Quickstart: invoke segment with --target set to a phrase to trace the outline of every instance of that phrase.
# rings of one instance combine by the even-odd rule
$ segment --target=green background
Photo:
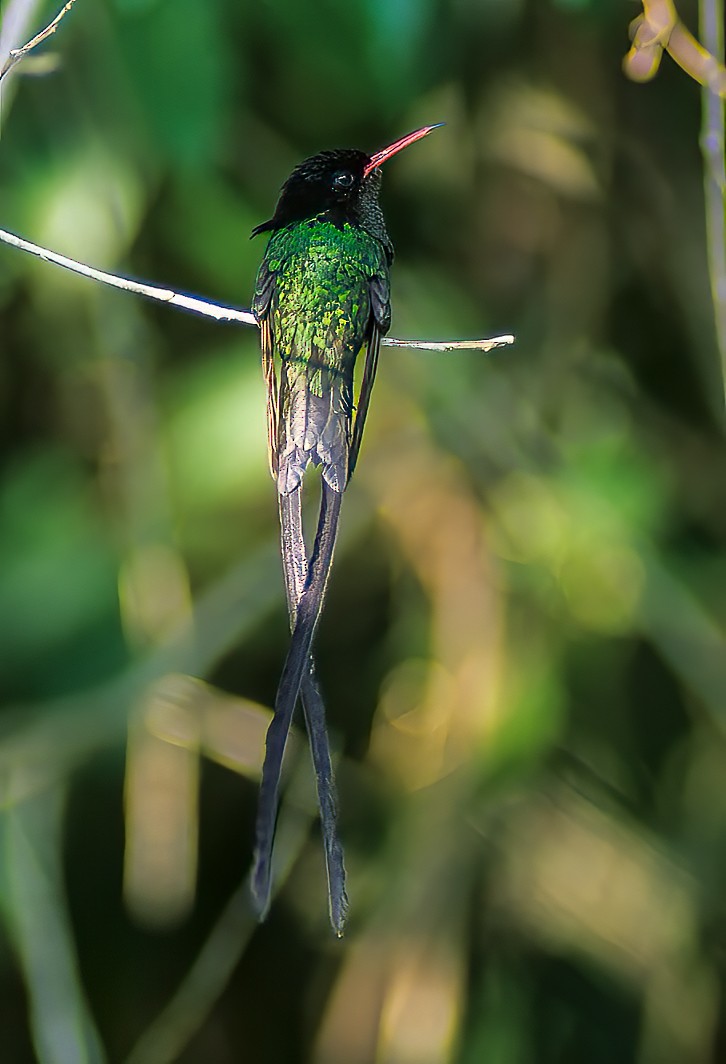
[[[264,245],[248,232],[271,214],[279,186],[298,160],[327,146],[374,150],[423,123],[447,123],[386,167],[382,199],[395,247],[392,336],[443,339],[516,333],[517,345],[488,354],[384,350],[358,470],[345,499],[342,535],[316,655],[336,744],[352,916],[345,940],[335,942],[327,922],[324,873],[303,736],[280,823],[281,889],[266,924],[255,928],[246,893],[262,736],[288,641],[272,485],[267,471],[263,390],[255,331],[194,318],[84,280],[0,245],[0,781],[0,1024],[7,1062],[418,1064],[702,1063],[724,1059],[726,502],[723,401],[706,263],[699,87],[667,58],[653,83],[636,86],[620,70],[635,6],[613,0],[260,0],[79,0],[57,33],[2,86],[0,225],[92,265],[245,307]],[[696,30],[696,4],[680,3],[682,18]],[[55,13],[41,4],[27,37]]]

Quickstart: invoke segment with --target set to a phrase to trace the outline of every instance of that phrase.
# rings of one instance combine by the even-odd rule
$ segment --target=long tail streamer
[[[311,654],[313,640],[323,607],[337,535],[342,498],[342,494],[334,491],[323,480],[321,505],[316,536],[308,570],[302,536],[299,490],[280,500],[283,523],[283,551],[288,603],[295,594],[294,623],[290,645],[277,692],[274,715],[267,734],[265,759],[259,795],[252,888],[259,912],[264,916],[269,903],[271,880],[271,859],[279,797],[282,761],[297,699],[301,692],[318,786],[330,897],[331,922],[337,934],[342,933],[347,907],[342,849],[337,836],[337,800],[325,722],[324,706],[315,677]]]

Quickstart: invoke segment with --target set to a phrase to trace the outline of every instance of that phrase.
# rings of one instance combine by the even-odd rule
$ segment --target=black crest
[[[362,151],[352,149],[341,149],[321,152],[301,162],[292,172],[282,187],[273,217],[255,228],[251,236],[279,229],[291,223],[327,214],[331,220],[339,224],[346,221],[360,224],[361,200],[368,200],[373,195],[376,199],[380,186],[380,174],[376,169],[365,177],[365,170],[372,158]]]

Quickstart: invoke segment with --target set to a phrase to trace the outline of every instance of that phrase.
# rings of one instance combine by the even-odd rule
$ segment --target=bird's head
[[[280,229],[289,224],[324,215],[337,224],[348,223],[366,226],[366,222],[379,212],[378,199],[381,183],[381,165],[399,151],[425,136],[437,126],[433,125],[421,128],[401,138],[372,156],[356,149],[343,149],[323,151],[302,161],[292,172],[282,187],[273,217],[255,228],[252,235]]]

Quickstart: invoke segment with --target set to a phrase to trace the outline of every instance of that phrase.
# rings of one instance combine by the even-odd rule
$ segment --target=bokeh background
[[[292,1064],[704,1064],[726,1058],[724,1010],[726,835],[726,492],[723,399],[706,263],[699,87],[668,59],[649,85],[629,83],[620,67],[636,5],[620,0],[259,0],[81,0],[52,40],[2,85],[0,225],[93,265],[247,306],[263,244],[249,230],[271,213],[279,186],[296,161],[326,146],[377,148],[422,123],[447,124],[386,168],[383,200],[395,246],[392,335],[436,339],[516,333],[517,346],[487,354],[384,350],[359,467],[345,500],[343,532],[316,652],[336,745],[352,915],[344,941],[331,936],[312,781],[304,734],[296,735],[278,841],[280,889],[266,924],[256,926],[245,889],[263,737],[288,640],[272,484],[266,466],[263,386],[255,331],[204,321],[89,282],[0,245],[0,782],[0,1022],[7,1064],[288,1062]],[[54,14],[55,5],[3,0],[1,15],[23,14],[25,40]],[[681,17],[696,30],[696,3],[681,1]]]

